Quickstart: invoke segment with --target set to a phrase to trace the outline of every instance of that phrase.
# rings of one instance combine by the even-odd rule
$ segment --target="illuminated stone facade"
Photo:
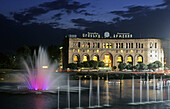
[[[164,64],[164,53],[161,44],[161,40],[159,39],[99,39],[81,38],[66,38],[63,42],[64,49],[63,50],[63,63],[65,69],[69,63],[74,63],[86,61],[91,60],[97,60],[102,61],[104,62],[106,67],[109,67],[118,66],[121,62],[129,64],[135,65],[138,63],[142,63],[147,64],[151,63],[155,61],[160,61]]]

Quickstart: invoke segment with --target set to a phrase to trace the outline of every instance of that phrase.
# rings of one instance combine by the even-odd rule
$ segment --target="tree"
[[[154,68],[154,64],[152,63],[151,62],[148,66],[149,71],[150,70]]]
[[[89,62],[84,62],[82,63],[84,67],[90,67],[90,66]]]
[[[55,45],[50,45],[52,46],[48,46],[47,50],[49,57],[51,61],[60,63],[61,59],[61,50],[59,49],[60,48]]]
[[[99,67],[104,67],[105,65],[106,64],[102,61],[99,61]]]
[[[77,65],[77,67],[84,67],[83,63],[78,62]]]
[[[120,70],[121,71],[126,68],[126,63],[120,63],[118,66],[118,67]]]
[[[126,67],[126,69],[131,70],[133,69],[133,65],[132,64],[128,64]]]
[[[92,66],[95,70],[99,65],[99,63],[97,61],[91,60],[89,62],[91,68]]]
[[[156,68],[158,68],[162,67],[162,63],[159,61],[155,61],[154,64],[156,64]]]
[[[19,58],[27,59],[29,55],[30,56],[31,55],[31,51],[28,46],[25,45],[17,49],[16,54],[18,57]]]
[[[136,70],[144,70],[148,69],[148,66],[143,63],[138,63],[136,66]]]
[[[71,69],[77,69],[77,64],[73,63],[69,63],[71,64],[68,64],[68,67]]]
[[[143,70],[149,69],[148,68],[148,66],[143,63],[140,63],[140,68],[138,69]]]
[[[113,66],[113,69],[116,70],[118,68],[115,66]]]

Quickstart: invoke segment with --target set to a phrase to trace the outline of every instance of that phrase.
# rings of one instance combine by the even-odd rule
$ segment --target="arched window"
[[[142,56],[138,56],[137,61],[138,63],[142,63],[143,61],[143,57]]]
[[[78,56],[76,54],[73,58],[74,63],[75,62],[78,62]]]
[[[83,57],[83,62],[84,62],[88,61],[88,57],[89,56],[85,55]]]
[[[93,56],[93,61],[98,61],[98,57],[97,56]]]
[[[130,63],[133,61],[132,58],[132,56],[128,56],[127,58],[127,62]]]
[[[117,61],[119,63],[123,62],[123,60],[122,56],[118,56]]]
[[[104,62],[105,63],[105,67],[111,67],[112,65],[112,59],[110,55],[108,54],[104,55],[103,63]]]

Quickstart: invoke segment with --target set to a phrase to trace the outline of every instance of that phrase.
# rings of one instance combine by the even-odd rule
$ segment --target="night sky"
[[[32,46],[33,45],[46,45],[44,46],[53,45],[61,46],[65,35],[70,34],[76,34],[81,35],[82,33],[93,32],[98,32],[102,35],[106,30],[113,34],[117,32],[128,32],[132,33],[134,38],[148,38],[152,37],[157,38],[170,38],[170,0],[0,0],[0,52],[14,52],[18,48],[24,45]]]

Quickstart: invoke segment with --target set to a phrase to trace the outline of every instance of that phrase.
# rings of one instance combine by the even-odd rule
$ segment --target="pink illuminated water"
[[[27,88],[33,90],[47,90],[49,89],[56,83],[57,79],[58,78],[54,78],[54,75],[53,77],[55,70],[56,72],[57,64],[51,64],[51,63],[48,58],[47,52],[42,48],[40,46],[38,53],[38,55],[34,54],[33,58],[28,59],[30,60],[24,61],[24,65],[26,68],[27,72],[28,73],[24,75],[23,80],[24,78],[24,83]],[[57,77],[59,77],[58,75]]]

